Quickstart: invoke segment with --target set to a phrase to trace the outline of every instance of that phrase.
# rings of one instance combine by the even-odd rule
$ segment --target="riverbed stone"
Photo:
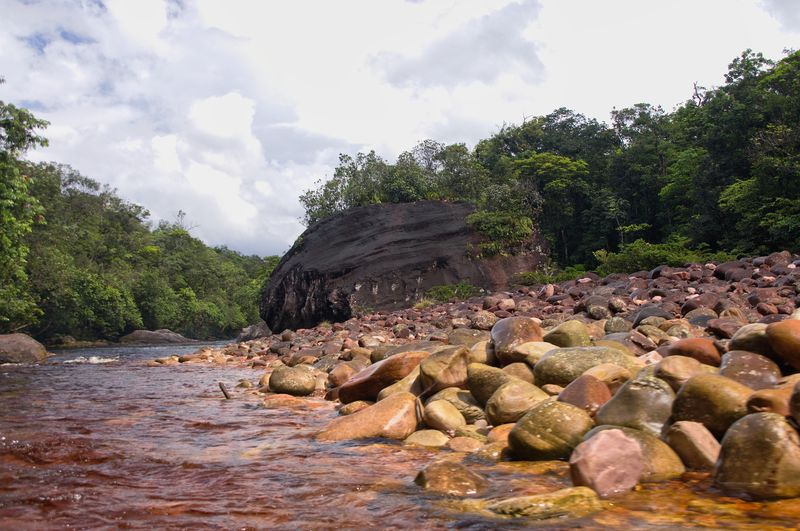
[[[590,368],[583,373],[585,375],[593,376],[606,385],[613,395],[622,385],[633,377],[631,371],[618,365],[608,363],[604,363]]]
[[[420,363],[420,378],[425,394],[429,396],[443,389],[450,387],[466,387],[467,379],[467,367],[470,363],[470,353],[468,349],[461,346],[443,350],[431,355]]]
[[[617,349],[606,347],[572,347],[555,349],[549,352],[539,360],[534,367],[536,381],[539,385],[550,383],[565,386],[592,367],[605,363],[615,364],[636,373],[642,367],[642,363],[634,357],[626,354]]]
[[[382,389],[378,394],[377,401],[381,401],[389,396],[402,392],[410,392],[415,395],[419,396],[423,392],[422,383],[420,377],[420,368],[418,364],[410,373],[400,380]]]
[[[784,417],[775,413],[756,413],[745,416],[730,427],[722,441],[721,449],[714,475],[715,483],[728,493],[760,499],[800,497],[800,436]]]
[[[590,340],[587,326],[579,320],[569,320],[559,325],[555,328],[544,335],[543,340],[559,347],[577,347],[590,345]]]
[[[423,419],[426,425],[433,429],[448,433],[454,432],[460,426],[466,425],[466,421],[462,414],[452,403],[447,400],[436,400],[427,404],[424,408]]]
[[[322,441],[334,441],[380,437],[390,439],[404,440],[416,430],[418,422],[416,406],[417,397],[410,393],[401,392],[390,396],[374,404],[351,415],[336,418],[325,428],[316,435],[316,439]]]
[[[737,350],[728,352],[722,356],[719,372],[722,375],[732,379],[755,390],[771,388],[775,386],[781,378],[781,371],[777,364],[765,356],[751,352]]]
[[[671,425],[664,437],[665,441],[679,456],[687,468],[698,470],[712,470],[718,458],[720,450],[720,444],[710,431],[701,423],[689,421],[680,421]]]
[[[780,322],[769,324],[765,331],[767,339],[771,348],[778,358],[796,370],[800,370],[800,320],[792,319],[788,319]]]
[[[524,361],[526,355],[515,351],[515,347],[527,342],[543,340],[543,331],[537,322],[532,318],[521,316],[512,316],[500,320],[491,328],[491,339],[495,354],[500,363],[504,365],[518,361]]]
[[[44,346],[39,342],[25,334],[20,333],[0,334],[0,364],[5,363],[39,363],[47,359],[48,354]]]
[[[763,323],[752,323],[744,325],[734,333],[728,344],[728,350],[741,350],[753,352],[766,356],[772,359],[775,355],[766,334],[766,329],[768,325]]]
[[[637,485],[644,470],[644,455],[638,442],[620,430],[609,429],[598,433],[591,438],[579,444],[572,453],[569,460],[571,478],[575,486],[586,486],[593,489],[602,499],[631,490]]]
[[[449,440],[446,447],[455,452],[468,453],[473,453],[478,451],[484,444],[484,443],[472,437],[460,436],[456,436]]]
[[[410,351],[396,354],[369,366],[352,377],[339,388],[339,399],[342,403],[346,403],[358,400],[376,400],[381,390],[402,379],[410,373],[425,359],[431,355],[425,351]]]
[[[659,437],[664,424],[670,417],[675,394],[668,383],[658,378],[645,376],[636,378],[627,382],[612,398],[597,411],[595,419],[598,424],[624,426],[644,431]]]
[[[644,468],[639,482],[645,483],[665,481],[679,477],[685,472],[685,467],[680,458],[671,447],[659,438],[646,432],[626,427],[602,425],[595,428],[586,433],[583,440],[589,440],[602,431],[618,429],[638,443],[644,456]]]
[[[554,492],[529,496],[516,497],[503,500],[489,504],[486,509],[492,513],[510,517],[522,517],[532,520],[541,520],[573,518],[583,517],[602,510],[603,506],[595,492],[587,487],[575,487],[558,490]]]
[[[669,384],[673,390],[678,391],[691,377],[701,374],[707,374],[716,370],[713,367],[705,366],[694,358],[676,355],[666,357],[655,366],[653,374]]]
[[[312,394],[316,387],[316,377],[313,370],[309,366],[295,366],[297,367],[280,366],[274,369],[269,379],[269,387],[272,392],[288,394],[294,396],[306,396]]]
[[[464,418],[468,424],[472,424],[479,420],[485,419],[485,413],[480,405],[469,390],[457,388],[446,388],[430,397],[427,402],[428,405],[437,400],[446,400],[458,410]]]
[[[737,420],[747,414],[747,400],[753,391],[749,388],[733,380],[717,374],[701,374],[691,378],[680,388],[673,403],[671,420],[675,422],[684,420],[700,422],[718,439],[722,437],[727,429]]]
[[[515,347],[515,352],[525,356],[523,361],[532,367],[533,367],[545,353],[560,347],[544,341],[532,341],[523,343]]]
[[[566,459],[581,441],[584,434],[592,428],[594,424],[588,413],[578,407],[558,401],[548,400],[534,407],[519,420],[509,434],[508,442],[511,453],[516,459],[533,460]]]
[[[535,384],[535,376],[532,366],[522,362],[516,362],[505,366],[501,369],[505,372],[515,377],[532,384]]]
[[[484,341],[488,341],[490,336],[488,332],[466,328],[457,328],[448,334],[448,345],[463,346],[469,349],[479,342]]]
[[[435,429],[425,429],[414,432],[404,440],[404,445],[415,446],[421,446],[431,448],[440,448],[446,446],[449,440],[448,436],[440,431]]]
[[[470,320],[473,328],[483,331],[489,331],[498,322],[499,318],[492,312],[485,310],[480,310],[471,316]]]
[[[484,477],[459,463],[448,461],[440,461],[432,463],[419,472],[414,481],[418,485],[428,491],[451,496],[466,496],[480,494],[488,488],[488,482]]]
[[[800,425],[800,380],[795,385],[792,395],[790,399],[790,413],[796,423]]]
[[[357,412],[370,406],[374,404],[374,402],[368,401],[357,401],[344,404],[338,409],[339,415],[344,416],[352,414]]]
[[[536,405],[549,397],[546,393],[531,383],[515,379],[504,384],[495,391],[487,402],[485,410],[487,419],[492,425],[497,425],[516,422],[528,411]]]
[[[482,405],[485,405],[497,389],[504,384],[515,379],[515,378],[502,370],[498,368],[482,364],[473,363],[467,366],[468,379],[467,385],[474,398]]]
[[[364,364],[360,361],[348,361],[340,363],[329,372],[328,381],[332,387],[338,387],[342,385],[365,368]]]
[[[606,384],[594,376],[584,373],[562,390],[558,395],[558,400],[573,405],[582,409],[594,417],[598,409],[599,409],[612,398],[612,393]]]
[[[746,404],[748,413],[767,412],[773,412],[785,416],[790,416],[790,402],[793,392],[793,388],[790,384],[770,389],[763,389],[753,392],[749,397]]]
[[[689,357],[695,359],[701,363],[713,366],[719,366],[721,357],[720,353],[713,341],[707,338],[685,338],[671,344],[666,348],[665,356],[672,356],[676,355]]]

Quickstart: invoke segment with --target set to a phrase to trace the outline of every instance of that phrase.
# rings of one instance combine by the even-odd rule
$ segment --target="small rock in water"
[[[283,366],[275,368],[270,376],[269,381],[269,388],[276,393],[283,393],[295,396],[307,396],[314,392],[316,385],[316,378],[311,368],[306,366],[289,367]]]
[[[574,487],[560,490],[550,493],[528,496],[517,497],[499,501],[486,506],[486,510],[499,515],[514,517],[523,517],[535,520],[546,520],[556,518],[580,518],[602,510],[602,504],[597,495],[592,489],[585,487]]]
[[[426,430],[416,431],[404,440],[405,445],[430,447],[431,448],[439,448],[448,444],[449,437],[440,431],[433,429],[428,429]]]
[[[570,472],[574,486],[589,486],[603,498],[631,490],[637,485],[644,469],[644,457],[640,445],[622,431],[617,429],[610,429],[601,432],[577,446],[570,457]]]
[[[426,490],[442,494],[454,496],[465,496],[479,494],[487,489],[488,483],[485,478],[461,464],[448,461],[440,461],[431,464],[417,474],[414,482]]]

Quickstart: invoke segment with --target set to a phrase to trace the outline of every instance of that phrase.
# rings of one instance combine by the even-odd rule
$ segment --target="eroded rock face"
[[[467,203],[422,201],[414,203],[373,205],[354,209],[314,224],[304,232],[299,241],[283,258],[273,273],[261,299],[261,316],[273,330],[314,326],[323,320],[342,321],[349,319],[355,306],[389,311],[409,306],[432,286],[463,282],[494,290],[505,287],[513,274],[525,270],[533,270],[541,259],[541,240],[532,240],[530,252],[516,256],[481,259],[467,256],[469,247],[479,242],[480,237],[467,226],[465,219],[475,209]]]

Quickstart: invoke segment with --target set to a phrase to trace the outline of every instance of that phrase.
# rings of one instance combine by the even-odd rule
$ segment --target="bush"
[[[581,278],[587,272],[586,267],[582,264],[578,264],[573,266],[569,266],[562,270],[555,268],[545,266],[540,270],[520,273],[515,277],[515,281],[519,284],[528,286],[540,284],[557,283]]]
[[[602,276],[612,273],[628,273],[643,270],[650,270],[660,265],[681,266],[691,262],[722,261],[734,259],[733,255],[723,252],[712,253],[707,246],[702,245],[695,249],[688,247],[688,240],[684,238],[673,238],[662,244],[655,244],[639,239],[630,244],[622,246],[619,252],[609,252],[605,250],[598,250],[593,253],[599,264],[598,271]]]
[[[480,288],[467,283],[459,283],[450,285],[439,285],[431,287],[425,294],[425,298],[440,302],[447,302],[454,299],[459,300],[463,300],[475,296],[480,292]]]
[[[466,219],[467,225],[484,237],[486,241],[479,243],[480,256],[486,256],[505,255],[526,243],[533,233],[533,223],[531,218],[509,212],[495,211],[479,211],[471,214]]]

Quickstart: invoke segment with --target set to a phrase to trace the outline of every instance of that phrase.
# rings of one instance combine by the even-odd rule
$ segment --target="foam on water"
[[[119,358],[106,358],[98,356],[92,356],[88,357],[82,356],[69,360],[66,360],[61,363],[67,364],[70,363],[78,363],[99,364],[110,363],[114,362],[119,361]]]

